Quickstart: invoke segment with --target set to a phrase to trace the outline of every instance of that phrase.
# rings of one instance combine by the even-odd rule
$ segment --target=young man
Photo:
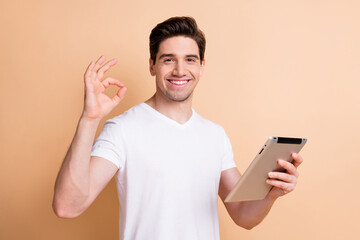
[[[175,17],[158,24],[152,31],[150,37],[150,74],[156,78],[156,93],[145,102],[135,106],[119,116],[107,121],[99,137],[93,142],[96,130],[101,119],[105,116],[123,99],[126,88],[120,81],[109,77],[103,80],[104,73],[117,63],[115,59],[105,62],[105,57],[101,57],[95,62],[91,62],[85,73],[85,101],[83,113],[80,119],[75,136],[62,165],[56,182],[53,206],[55,212],[59,217],[70,218],[76,217],[87,209],[113,176],[116,176],[120,208],[120,239],[219,239],[219,231],[217,201],[218,194],[223,201],[241,175],[235,166],[230,142],[222,127],[199,116],[192,108],[193,92],[204,70],[205,37],[198,28],[194,19],[187,17]],[[295,188],[298,175],[297,168],[303,161],[299,155],[293,154],[294,163],[279,161],[279,165],[286,169],[285,173],[269,173],[268,184],[274,186],[264,200],[232,203],[224,203],[235,224],[250,230],[262,221],[277,198],[291,191]],[[112,98],[107,97],[103,91],[111,84],[119,87],[117,94]]]

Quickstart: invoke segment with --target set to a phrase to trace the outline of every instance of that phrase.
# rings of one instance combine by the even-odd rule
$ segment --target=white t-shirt
[[[181,240],[214,240],[219,239],[219,229],[217,204],[218,198],[218,190],[221,171],[235,167],[230,141],[222,127],[210,121],[203,118],[193,110],[191,118],[184,124],[180,124],[157,111],[145,103],[140,103],[119,116],[107,121],[101,133],[93,145],[92,156],[98,156],[106,159],[118,166],[119,170],[116,176],[118,194],[120,205],[120,216],[119,223],[120,239],[131,240]]]

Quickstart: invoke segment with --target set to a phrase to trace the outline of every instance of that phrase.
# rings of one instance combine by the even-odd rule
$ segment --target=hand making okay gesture
[[[96,62],[92,61],[88,67],[84,75],[85,89],[85,100],[84,104],[83,117],[90,119],[99,120],[105,116],[113,110],[116,105],[122,100],[124,96],[126,91],[126,87],[118,80],[110,77],[103,79],[105,72],[117,63],[117,59],[113,59],[104,64],[106,59],[105,56],[101,56]],[[104,93],[105,89],[111,85],[115,85],[120,88],[116,94],[116,95],[111,98]]]

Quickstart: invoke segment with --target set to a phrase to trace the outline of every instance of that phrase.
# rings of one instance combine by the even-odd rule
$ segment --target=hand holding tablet
[[[284,175],[284,170],[287,169],[290,174],[300,163],[300,157],[295,154],[292,156],[293,153],[298,153],[306,143],[307,139],[301,138],[270,137],[263,146],[259,152],[226,198],[225,202],[245,201],[252,200],[259,200],[264,198],[268,194],[272,187],[269,183],[273,182],[272,184],[279,187],[272,190],[277,192],[273,194],[282,195],[286,193],[286,190],[280,189],[281,187],[286,189],[285,182],[279,181],[272,179],[269,182],[268,178],[277,178],[281,179]],[[293,162],[293,158],[297,160],[294,164],[289,164],[289,162]],[[278,166],[278,160],[280,161]]]

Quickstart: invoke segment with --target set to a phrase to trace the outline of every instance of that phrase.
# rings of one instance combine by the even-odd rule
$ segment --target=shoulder
[[[123,135],[124,130],[130,128],[134,123],[136,119],[139,119],[136,117],[137,113],[138,105],[135,106],[127,110],[121,114],[105,121],[101,132],[101,136],[106,136],[116,138],[118,138]]]
[[[141,103],[132,107],[121,114],[117,116],[107,120],[105,123],[106,124],[116,125],[120,125],[132,123],[137,120],[140,119],[141,119],[141,115],[144,114],[144,109],[143,111],[142,103]]]
[[[208,131],[215,132],[222,135],[224,134],[226,135],[224,128],[219,124],[203,117],[199,114],[194,111],[195,116],[200,125]]]

